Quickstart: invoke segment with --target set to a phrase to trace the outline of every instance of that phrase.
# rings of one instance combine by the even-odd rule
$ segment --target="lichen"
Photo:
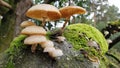
[[[94,27],[91,26],[86,24],[75,24],[67,26],[63,34],[66,38],[73,46],[75,50],[77,50],[81,49],[81,48],[86,50],[90,53],[92,53],[92,55],[99,55],[98,51],[95,49],[87,46],[88,39],[90,38],[98,43],[100,47],[101,51],[100,52],[101,54],[105,54],[108,50],[108,45],[104,37],[101,32]]]

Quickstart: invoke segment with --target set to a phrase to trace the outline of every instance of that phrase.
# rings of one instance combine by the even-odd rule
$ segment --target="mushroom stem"
[[[31,50],[33,54],[34,53],[36,49],[37,45],[38,44],[35,44],[31,46]]]
[[[44,27],[46,19],[44,16],[42,23],[43,28]]]
[[[61,27],[62,31],[63,31],[67,23],[70,18],[71,17],[67,17],[64,24],[63,25],[62,29]]]

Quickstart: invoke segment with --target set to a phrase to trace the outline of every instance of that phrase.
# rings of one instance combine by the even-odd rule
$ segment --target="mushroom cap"
[[[54,45],[54,43],[52,41],[48,40],[47,41],[40,43],[42,48],[51,47],[55,46]]]
[[[19,25],[22,27],[24,27],[36,25],[36,24],[30,21],[24,21]]]
[[[53,50],[55,51],[49,52],[49,53],[51,57],[56,57],[64,55],[63,54],[62,50],[58,49]]]
[[[29,26],[25,28],[21,31],[21,34],[30,35],[46,35],[46,32],[44,28],[39,26]]]
[[[53,47],[48,47],[44,48],[44,51],[42,52],[50,52],[55,51],[55,48]]]
[[[62,36],[58,36],[57,39],[58,42],[62,42],[65,41],[66,38]]]
[[[108,44],[112,43],[113,41],[111,39],[107,39]]]
[[[46,37],[44,36],[38,35],[35,35],[27,37],[24,41],[24,44],[30,44],[28,45],[35,44],[41,43],[46,41]]]
[[[35,5],[30,8],[26,13],[26,17],[27,15],[28,17],[40,20],[44,20],[42,19],[45,18],[47,22],[48,21],[53,21],[59,19],[60,19],[61,15],[61,14],[57,8],[52,5],[46,4],[38,4],[40,5]]]
[[[85,14],[86,12],[87,11],[83,8],[78,6],[68,6],[66,7],[60,8],[59,10],[62,16],[62,18],[66,18],[71,16],[75,14]]]

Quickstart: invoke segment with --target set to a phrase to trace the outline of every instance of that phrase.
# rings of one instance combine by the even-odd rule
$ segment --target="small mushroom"
[[[107,36],[109,33],[109,31],[104,31],[104,35]]]
[[[91,40],[87,42],[87,45],[91,47],[93,47],[98,50],[100,50],[100,46],[94,41]]]
[[[58,42],[62,42],[65,41],[66,38],[62,36],[58,36],[57,39]]]
[[[62,50],[58,49],[53,50],[55,51],[49,52],[49,55],[54,58],[60,56],[64,55],[63,54]]]
[[[62,28],[61,27],[62,31],[65,27],[67,23],[70,18],[70,16],[74,15],[75,14],[85,14],[86,12],[87,11],[83,8],[78,6],[68,6],[66,7],[60,8],[59,10],[62,16],[62,18],[65,18],[66,20]]]
[[[36,24],[30,21],[24,21],[19,25],[24,28],[24,27],[36,25]]]
[[[35,35],[27,37],[24,41],[24,44],[31,45],[33,45],[31,47],[31,51],[34,53],[36,49],[37,45],[38,44],[46,41],[46,37],[44,36],[38,35]]]
[[[44,48],[44,51],[42,52],[48,52],[49,53],[56,50],[55,49],[54,47],[48,47]]]
[[[44,28],[39,26],[29,26],[25,28],[21,31],[21,34],[30,35],[46,35],[46,32]]]
[[[26,13],[27,16],[31,18],[37,19],[42,21],[42,26],[44,26],[46,20],[47,21],[52,21],[57,20],[61,18],[61,14],[57,8],[52,5],[46,4],[38,4],[40,5],[35,5],[30,8]]]
[[[45,40],[47,41],[40,43],[42,48],[51,47],[55,46],[53,45],[55,44],[51,41],[49,40]]]
[[[113,42],[111,39],[107,39],[107,43],[109,44]]]

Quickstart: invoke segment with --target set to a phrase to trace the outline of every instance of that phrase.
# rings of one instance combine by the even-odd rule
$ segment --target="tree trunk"
[[[20,54],[23,54],[19,56],[21,57],[17,57],[15,60],[15,68],[92,68],[94,67],[91,62],[92,61],[90,61],[81,54],[79,53],[81,52],[77,52],[73,50],[72,45],[65,41],[62,43],[60,43],[54,42],[56,48],[62,49],[62,50],[64,54],[63,56],[55,58],[56,59],[51,58],[48,53],[44,53],[42,48],[39,46],[38,47],[35,53],[32,53],[30,49],[31,48],[29,48],[25,50]]]
[[[3,14],[1,14],[3,17],[2,22],[1,20],[0,31],[0,48],[1,48],[0,52],[6,50],[4,49],[8,48],[10,43],[13,38],[19,34],[20,30],[20,23],[25,20],[27,20],[27,17],[25,15],[26,10],[32,5],[32,0],[21,0],[17,1],[15,0],[11,0],[9,1],[12,6],[12,9],[9,10],[8,8],[5,13],[4,11],[2,11],[3,10],[1,9],[5,7],[3,7],[1,8],[0,6],[0,11],[1,11],[3,12],[0,12]]]
[[[14,37],[15,36],[17,36],[20,32],[21,28],[20,30],[20,25],[22,21],[24,21],[28,19],[25,15],[26,11],[32,6],[32,0],[21,0],[16,6],[16,12],[15,10],[16,14],[16,19],[15,24],[16,22],[15,27]]]

